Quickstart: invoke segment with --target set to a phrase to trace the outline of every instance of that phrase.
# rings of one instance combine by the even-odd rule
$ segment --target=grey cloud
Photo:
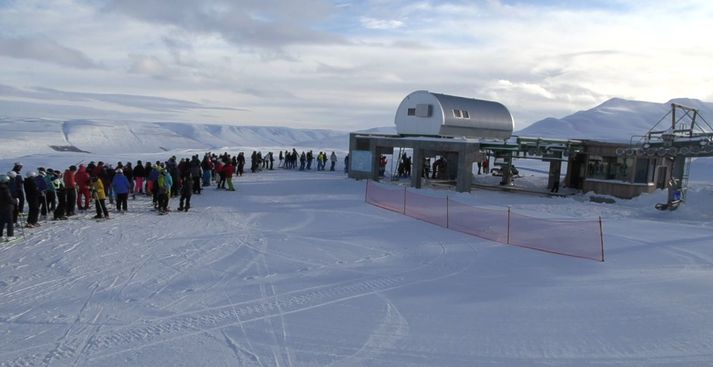
[[[157,79],[169,79],[176,73],[163,62],[155,56],[137,55],[131,55],[132,63],[128,69],[129,72],[139,74],[145,74]]]
[[[81,51],[69,48],[61,45],[53,40],[42,37],[37,38],[23,37],[11,37],[0,35],[0,56],[3,56],[22,59],[28,59],[70,67],[77,68],[100,68],[99,64],[95,62]]]
[[[41,100],[67,101],[78,102],[89,102],[94,101],[110,103],[126,107],[138,108],[158,112],[178,112],[190,110],[244,110],[239,108],[224,107],[218,106],[210,106],[190,101],[151,96],[120,94],[86,93],[65,91],[42,87],[38,87],[25,90],[5,85],[0,85],[0,96],[29,98]]]
[[[158,113],[153,114],[147,113],[127,113],[119,111],[72,105],[54,104],[7,100],[0,99],[0,107],[3,117],[25,118],[29,117],[36,118],[44,117],[61,119],[84,118],[102,119],[111,116],[111,118],[132,119],[150,119],[157,120],[166,116]]]
[[[278,0],[246,0],[240,1],[218,0],[205,1],[183,0],[174,0],[169,4],[161,0],[110,0],[105,4],[105,9],[130,16],[144,21],[172,25],[191,32],[216,33],[238,46],[273,48],[280,48],[287,45],[301,43],[322,43],[343,42],[338,36],[315,29],[314,24],[328,17],[336,7],[325,0],[303,0],[286,2]]]

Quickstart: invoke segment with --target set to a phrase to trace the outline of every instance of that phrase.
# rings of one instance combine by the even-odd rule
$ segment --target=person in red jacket
[[[219,177],[217,187],[217,189],[225,188],[225,181],[224,168],[225,166],[220,160],[216,162],[215,167],[215,172]]]
[[[90,176],[85,166],[84,165],[80,165],[75,177],[78,189],[77,206],[79,210],[84,210],[88,209],[91,201]],[[82,205],[82,198],[84,198],[84,205]]]
[[[225,180],[228,186],[228,191],[235,191],[232,181],[232,178],[235,172],[235,166],[229,161],[227,162],[223,168],[223,174],[225,178]]]
[[[77,201],[77,187],[75,173],[76,175],[77,167],[73,165],[69,167],[69,169],[65,170],[63,180],[64,178],[65,187],[67,198],[66,216],[71,216],[75,215],[75,205]]]

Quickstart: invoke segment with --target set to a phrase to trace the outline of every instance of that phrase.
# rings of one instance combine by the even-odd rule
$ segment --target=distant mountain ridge
[[[218,150],[222,148],[301,148],[346,151],[349,144],[349,132],[324,129],[301,129],[284,127],[246,126],[219,124],[197,124],[173,122],[146,122],[79,120],[60,121],[37,118],[16,118],[0,117],[0,156],[11,157],[60,151],[81,151],[97,153],[125,152],[148,153],[178,149],[193,149]],[[561,118],[548,118],[537,122],[513,134],[521,136],[566,139],[586,139],[610,141],[628,141],[634,135],[643,135],[665,116],[673,102],[698,109],[703,119],[713,125],[713,103],[692,99],[679,98],[663,103],[656,103],[613,98],[593,108]],[[392,125],[363,131],[375,133],[396,133]],[[669,121],[662,121],[660,127],[668,126]]]
[[[55,150],[96,152],[126,152],[147,153],[178,149],[197,149],[216,150],[233,147],[268,147],[287,148],[298,147],[331,150],[348,150],[348,132],[324,129],[300,129],[284,127],[245,126],[229,125],[158,122],[127,122],[80,120],[59,121],[55,120],[35,119],[0,118],[0,155],[11,157],[56,151]]]
[[[534,123],[526,128],[514,133],[514,135],[533,137],[601,140],[610,141],[629,141],[632,136],[645,134],[649,130],[671,110],[671,102],[698,109],[701,115],[709,124],[713,125],[713,103],[705,102],[695,99],[680,98],[671,100],[665,103],[656,103],[613,98],[593,108],[585,111],[580,111],[562,118],[547,118]],[[662,121],[659,127],[670,126],[670,120]]]

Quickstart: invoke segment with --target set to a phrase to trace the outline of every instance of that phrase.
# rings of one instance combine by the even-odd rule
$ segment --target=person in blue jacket
[[[131,188],[131,184],[127,178],[123,173],[123,169],[116,169],[116,173],[112,180],[112,185],[113,191],[116,196],[116,206],[117,212],[122,213],[122,209],[126,213],[127,209],[128,196]]]

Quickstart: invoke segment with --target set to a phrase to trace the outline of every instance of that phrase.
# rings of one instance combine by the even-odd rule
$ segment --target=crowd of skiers
[[[328,156],[326,152],[319,152],[316,157],[312,151],[298,153],[294,148],[292,152],[288,151],[282,152],[279,153],[279,167],[288,169],[311,170],[313,162],[316,158],[317,164],[317,171],[325,171],[328,160],[331,163],[329,171],[335,171],[335,166],[337,162],[338,158],[334,151]]]
[[[137,194],[150,196],[155,210],[160,214],[168,213],[170,197],[179,197],[178,211],[188,211],[191,207],[191,195],[200,193],[203,188],[215,182],[218,189],[234,191],[233,176],[243,176],[246,162],[243,152],[236,155],[207,153],[201,158],[197,155],[178,161],[174,155],[165,162],[143,162],[139,159],[135,164],[118,162],[115,166],[102,162],[71,165],[63,171],[40,167],[23,177],[23,165],[17,162],[7,174],[0,174],[0,239],[6,227],[8,239],[14,238],[14,228],[19,224],[18,219],[25,219],[24,228],[38,227],[40,217],[55,220],[63,220],[89,209],[93,202],[96,213],[94,219],[109,219],[108,205],[114,205],[114,212],[121,213],[128,211],[128,199],[130,195],[135,199]],[[294,150],[279,153],[279,167],[296,169],[296,161],[300,160],[300,170],[311,169],[313,152],[299,154]],[[254,151],[251,156],[251,170],[254,174],[262,169],[274,169],[274,159],[272,151],[264,155]],[[327,160],[331,161],[330,171],[334,171],[337,156],[333,151],[329,159],[326,153],[320,152],[317,156],[318,170],[325,170]],[[28,209],[26,217],[22,216],[26,205]]]

